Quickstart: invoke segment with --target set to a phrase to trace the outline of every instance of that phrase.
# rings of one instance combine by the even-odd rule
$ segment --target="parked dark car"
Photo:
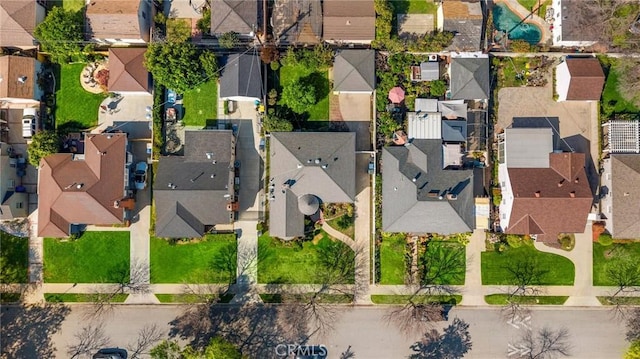
[[[94,353],[93,359],[126,359],[128,358],[128,354],[126,350],[121,348],[104,348],[99,350],[95,355]]]

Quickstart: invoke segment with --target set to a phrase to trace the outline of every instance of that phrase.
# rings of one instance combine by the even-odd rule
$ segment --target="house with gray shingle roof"
[[[234,165],[235,159],[234,144],[235,140],[231,130],[186,130],[185,135],[185,148],[183,156],[165,156],[160,159],[153,189],[156,213],[155,235],[164,238],[190,238],[201,237],[211,229],[217,226],[232,223],[234,218]]]
[[[489,58],[487,54],[477,53],[462,53],[456,56],[452,56],[450,70],[450,99],[456,99],[477,100],[489,98],[490,86]]]
[[[341,50],[336,55],[333,69],[334,79],[334,92],[338,93],[345,92],[372,93],[375,88],[376,77],[375,76],[375,52],[372,50]]]
[[[262,99],[263,92],[263,88],[261,70],[262,66],[261,61],[257,54],[232,54],[227,57],[226,62],[220,77],[220,98],[238,101],[253,101]]]
[[[272,132],[270,140],[270,176],[268,190],[269,205],[270,205],[269,226],[270,236],[286,239],[290,239],[304,235],[304,217],[317,214],[320,203],[353,203],[355,198],[355,133],[319,132]]]
[[[415,139],[409,145],[384,147],[382,154],[382,230],[388,232],[433,233],[446,234],[468,232],[475,228],[473,184],[473,171],[459,169],[459,166],[449,167],[445,160],[445,147],[441,139]]]
[[[217,36],[229,32],[234,32],[246,37],[254,37],[250,34],[261,28],[261,17],[262,5],[258,6],[258,0],[211,0],[211,34]]]
[[[614,238],[625,239],[636,239],[640,237],[640,154],[611,154],[609,158],[605,159],[603,165],[604,171],[602,177],[602,183],[600,192],[602,196],[601,209],[603,217],[606,223],[606,228]]]

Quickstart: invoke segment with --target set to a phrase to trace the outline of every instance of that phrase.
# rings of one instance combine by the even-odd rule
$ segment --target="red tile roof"
[[[593,198],[584,167],[585,161],[585,155],[580,153],[551,153],[550,158],[550,168],[509,168],[508,171],[514,198],[509,224],[505,233],[520,234],[538,234],[540,240],[555,241],[558,233],[580,233],[584,231],[588,214],[591,208]]]
[[[85,141],[85,160],[74,160],[72,154],[54,154],[42,159],[39,174],[38,192],[39,196],[38,211],[38,237],[68,237],[70,224],[113,224],[122,223],[124,216],[123,207],[113,205],[124,197],[126,145],[126,134],[101,134],[88,136]]]
[[[599,60],[595,58],[570,58],[565,60],[571,77],[567,96],[567,100],[600,100],[605,80],[605,76],[601,66]]]

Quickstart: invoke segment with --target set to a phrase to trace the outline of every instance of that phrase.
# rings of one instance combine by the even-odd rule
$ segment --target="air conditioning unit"
[[[437,62],[438,60],[438,55],[434,54],[430,54],[432,55],[429,55],[428,60],[430,62]]]

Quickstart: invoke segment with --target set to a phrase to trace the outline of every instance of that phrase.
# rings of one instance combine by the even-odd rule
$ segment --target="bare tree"
[[[524,349],[524,351],[520,358],[537,359],[551,359],[563,356],[565,357],[570,355],[569,331],[565,328],[555,330],[545,327],[534,331],[528,330],[522,335],[517,346]]]
[[[426,331],[437,321],[446,320],[450,304],[444,303],[442,299],[459,293],[458,289],[449,283],[461,282],[466,270],[465,261],[465,251],[443,242],[433,242],[427,244],[426,250],[420,259],[420,285],[408,299],[406,304],[400,307],[393,308],[386,316],[387,320],[396,325],[403,333],[413,333],[417,331]]]
[[[139,358],[142,354],[146,353],[152,346],[161,340],[164,336],[163,332],[155,323],[150,325],[146,325],[138,332],[138,336],[135,342],[130,343],[128,346],[130,354],[130,359],[135,359]]]
[[[446,327],[442,333],[434,329],[427,330],[423,338],[419,341],[413,344],[410,348],[415,352],[408,358],[415,359],[456,359],[463,358],[466,353],[470,350],[472,346],[471,337],[468,329],[470,325],[459,318],[455,318],[450,326]]]
[[[616,289],[606,300],[612,305],[612,312],[615,317],[626,317],[628,310],[628,303],[625,297],[628,293],[640,292],[640,268],[637,264],[635,259],[627,253],[623,252],[614,254],[616,260],[609,263],[605,269],[606,278],[615,285]]]
[[[356,353],[351,350],[351,345],[349,345],[347,349],[343,352],[340,355],[340,359],[352,359],[356,358],[355,354]]]
[[[630,309],[627,316],[626,320],[627,330],[626,336],[626,340],[630,342],[640,340],[640,308],[636,307],[637,308]]]
[[[87,355],[109,345],[109,340],[101,327],[89,325],[89,326],[84,327],[74,335],[76,342],[68,347],[67,353],[71,359],[72,359]]]
[[[538,261],[533,257],[528,256],[517,260],[513,260],[503,267],[508,273],[509,282],[514,284],[507,289],[507,303],[503,308],[502,312],[506,319],[511,320],[520,317],[524,317],[529,314],[529,310],[521,307],[526,297],[538,295],[542,293],[542,289],[538,286],[543,280],[549,270],[539,265]]]

